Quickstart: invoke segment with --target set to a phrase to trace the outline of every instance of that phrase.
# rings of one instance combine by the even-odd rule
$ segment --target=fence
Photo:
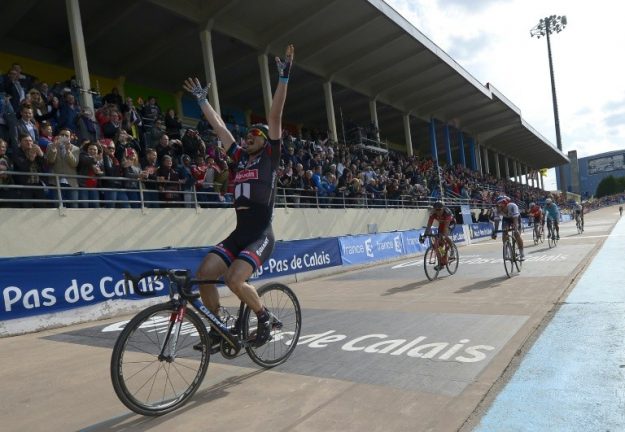
[[[115,177],[97,176],[98,181],[115,181],[127,186],[122,188],[100,187],[73,187],[59,184],[60,178],[71,179],[93,179],[93,177],[47,173],[29,173],[10,171],[5,171],[6,175],[29,177],[32,182],[28,184],[0,184],[0,207],[94,208],[101,207],[109,208],[120,207],[132,208],[171,207],[199,208],[206,207],[232,207],[233,197],[230,193],[223,195],[216,192],[199,190],[194,186],[187,190],[181,190],[181,182],[131,179],[127,177]],[[385,193],[373,194],[369,192],[354,194],[339,191],[330,196],[321,194],[316,190],[291,188],[287,189],[277,187],[275,206],[282,208],[427,208],[433,204],[435,198],[413,195],[390,196]],[[457,197],[444,197],[443,202],[449,206],[469,205],[474,208],[487,208],[488,206],[480,201]],[[137,187],[128,187],[129,183]]]

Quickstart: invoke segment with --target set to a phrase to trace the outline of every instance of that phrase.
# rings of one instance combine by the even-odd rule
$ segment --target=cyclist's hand
[[[493,233],[491,236],[491,239],[496,240],[497,238],[497,234]]]
[[[205,88],[202,88],[201,84],[198,78],[190,79],[192,78],[187,78],[183,84],[183,88],[194,96],[195,96],[198,102],[206,99],[208,90],[211,84],[210,81]]]
[[[422,233],[419,237],[419,243],[421,243],[421,244],[425,243],[425,236],[424,238]]]

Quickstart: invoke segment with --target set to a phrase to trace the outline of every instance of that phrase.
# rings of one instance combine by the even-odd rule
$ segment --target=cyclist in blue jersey
[[[268,117],[268,125],[253,125],[249,128],[243,146],[238,145],[222,119],[208,102],[207,95],[210,84],[203,88],[199,80],[188,78],[183,85],[184,89],[195,96],[203,113],[236,166],[234,205],[237,219],[236,228],[227,238],[210,250],[203,260],[197,272],[197,278],[214,280],[223,276],[227,286],[256,313],[258,321],[254,345],[259,346],[271,339],[271,329],[275,318],[264,306],[254,287],[247,282],[251,276],[270,256],[274,246],[274,236],[271,225],[275,196],[276,172],[280,162],[282,143],[282,113],[285,102],[290,71],[294,56],[294,47],[290,44],[286,49],[284,62],[276,56],[279,78]],[[218,292],[214,284],[204,284],[199,287],[202,301],[214,314],[218,314],[220,305]],[[216,345],[218,338],[213,335],[210,345]]]
[[[560,239],[559,232],[559,224],[560,212],[558,206],[553,202],[551,198],[547,198],[545,201],[545,206],[543,210],[544,216],[543,223],[544,225],[547,220],[551,220],[555,229],[555,237],[558,241]],[[552,236],[553,239],[553,233]]]

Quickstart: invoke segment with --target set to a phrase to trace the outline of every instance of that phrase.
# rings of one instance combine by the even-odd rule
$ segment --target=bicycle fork
[[[186,305],[180,305],[177,309],[171,313],[169,321],[168,331],[161,348],[161,351],[158,357],[159,361],[174,362],[176,355],[176,349],[181,330],[184,317],[186,313]]]

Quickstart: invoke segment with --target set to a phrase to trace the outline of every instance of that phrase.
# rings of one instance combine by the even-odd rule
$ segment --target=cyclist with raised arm
[[[503,195],[496,198],[496,211],[500,218],[495,217],[495,226],[491,238],[496,240],[500,219],[502,224],[502,239],[504,243],[507,239],[507,229],[512,228],[513,235],[517,242],[519,249],[519,260],[524,262],[524,247],[522,238],[520,232],[521,221],[520,216],[520,212],[517,204],[513,203],[509,197]]]
[[[279,78],[268,117],[268,125],[255,124],[250,127],[242,146],[238,145],[223,120],[206,99],[210,83],[204,89],[199,80],[188,78],[183,85],[184,89],[196,97],[201,110],[234,163],[236,174],[234,181],[234,204],[237,221],[235,230],[224,240],[210,250],[198,268],[197,278],[214,280],[223,276],[226,284],[236,295],[254,311],[257,317],[257,329],[253,344],[258,347],[271,339],[271,331],[275,318],[264,306],[254,287],[247,282],[252,275],[269,257],[274,247],[274,236],[271,225],[276,191],[277,169],[280,163],[282,143],[282,113],[285,102],[290,71],[294,56],[294,46],[290,45],[286,47],[285,60],[275,57]],[[217,315],[220,307],[219,294],[214,284],[202,284],[200,288],[201,299],[208,309]],[[215,345],[218,336],[212,336],[211,345]]]
[[[550,197],[545,200],[545,206],[543,210],[545,216],[543,224],[549,220],[551,220],[555,229],[555,236],[552,230],[552,239],[560,240],[559,231],[559,224],[560,212],[558,207]]]
[[[543,223],[543,213],[541,207],[532,201],[529,206],[528,214],[533,218],[535,238],[539,238],[539,228]]]
[[[453,241],[449,236],[450,232],[450,226],[455,223],[453,212],[440,201],[436,201],[433,206],[432,213],[430,214],[425,232],[425,236],[429,235],[434,221],[438,221],[438,232],[443,238],[444,242],[447,242],[449,252],[454,254]],[[446,257],[442,256],[440,259],[441,267],[448,263],[445,262]],[[435,268],[436,272],[442,269],[438,264]],[[425,237],[421,237],[419,242],[423,243]],[[449,258],[453,258],[453,255],[451,255]]]

